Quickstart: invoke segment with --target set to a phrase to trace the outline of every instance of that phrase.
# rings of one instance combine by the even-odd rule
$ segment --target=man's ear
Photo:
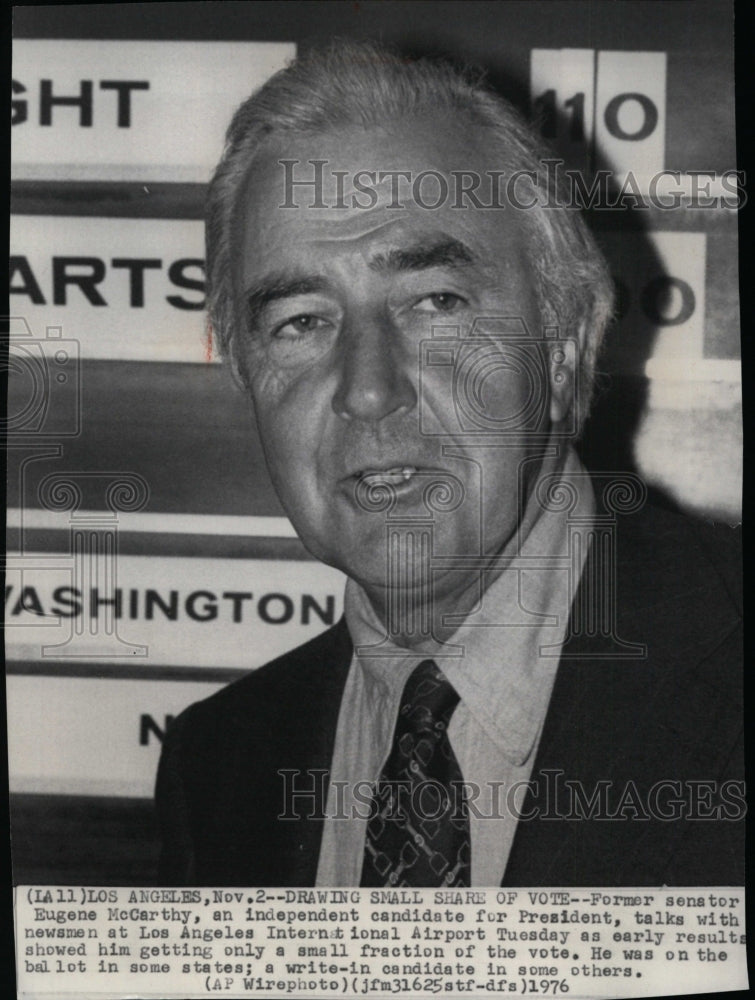
[[[576,360],[576,351],[568,348],[577,345],[565,345],[561,343],[554,343],[549,348],[550,418],[552,424],[558,424],[566,418],[576,405],[576,374],[575,370]],[[578,343],[582,343],[582,330],[580,330]]]

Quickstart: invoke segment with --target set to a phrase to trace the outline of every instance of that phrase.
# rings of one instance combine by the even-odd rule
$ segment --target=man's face
[[[562,373],[553,382],[547,363],[533,390],[532,371],[506,361],[496,317],[521,318],[533,340],[542,336],[541,319],[520,219],[513,209],[454,208],[453,192],[436,210],[423,207],[437,199],[438,187],[429,180],[414,203],[410,183],[402,183],[399,209],[390,182],[385,182],[373,207],[365,194],[354,200],[351,180],[358,171],[439,171],[452,180],[450,172],[494,170],[496,159],[475,140],[474,130],[444,116],[366,130],[355,127],[269,146],[250,172],[239,206],[234,279],[248,314],[240,332],[261,437],[274,485],[289,516],[310,552],[373,590],[386,584],[386,511],[366,510],[365,491],[386,488],[396,496],[391,518],[434,520],[434,556],[488,555],[503,550],[518,524],[520,467],[542,452],[542,432],[563,415],[571,380]],[[476,319],[475,334],[489,330],[488,365],[481,365],[479,379],[463,386],[487,412],[506,415],[526,410],[534,391],[543,401],[539,445],[530,433],[506,438],[506,447],[478,447],[485,438],[463,433],[451,364],[423,365],[421,344],[442,327],[458,328],[459,338],[467,337]],[[309,160],[324,160],[322,200],[333,208],[312,208],[316,196],[310,187],[285,188],[282,159],[299,161],[294,178],[314,176]],[[424,499],[429,482],[451,476],[461,499],[451,512],[429,511]],[[457,570],[439,574],[435,588],[454,590],[465,575]]]

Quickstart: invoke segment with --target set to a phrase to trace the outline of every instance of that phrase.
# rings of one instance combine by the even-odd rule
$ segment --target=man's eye
[[[416,307],[419,311],[425,312],[450,313],[465,305],[466,301],[460,296],[450,292],[441,292],[439,293],[433,293],[420,300]]]
[[[302,314],[287,320],[273,330],[273,336],[278,337],[295,337],[310,333],[327,325],[327,321],[317,316],[310,314]]]

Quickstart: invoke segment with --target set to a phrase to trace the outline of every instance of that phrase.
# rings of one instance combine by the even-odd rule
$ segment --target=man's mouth
[[[367,468],[359,471],[355,474],[355,478],[360,481],[364,480],[368,480],[373,483],[387,483],[393,485],[398,485],[404,482],[408,482],[419,470],[416,466],[407,465],[384,468]]]

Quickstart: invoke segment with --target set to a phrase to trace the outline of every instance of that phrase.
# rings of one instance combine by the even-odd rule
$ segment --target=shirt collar
[[[369,691],[381,697],[390,697],[401,691],[413,668],[433,654],[420,653],[393,643],[386,635],[386,630],[363,589],[349,577],[346,583],[344,602],[344,613],[354,646],[355,660],[363,672],[365,683]]]

